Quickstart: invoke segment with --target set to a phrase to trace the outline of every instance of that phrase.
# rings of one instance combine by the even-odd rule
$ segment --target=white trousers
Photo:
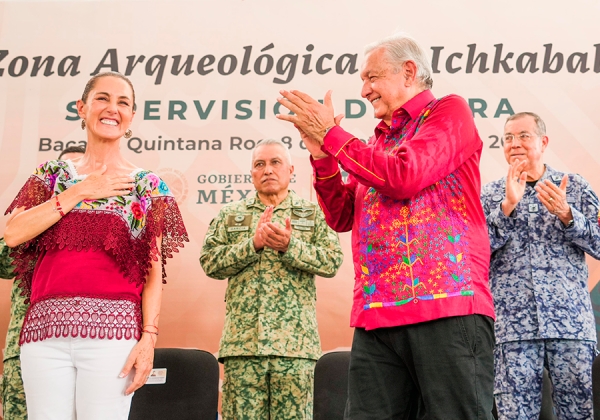
[[[132,380],[135,372],[133,368],[128,377],[118,378],[131,350],[137,342],[135,339],[130,340],[77,338],[68,338],[51,338],[38,342],[26,343],[21,348],[21,366],[29,420],[127,420],[133,394],[125,397],[125,390]]]

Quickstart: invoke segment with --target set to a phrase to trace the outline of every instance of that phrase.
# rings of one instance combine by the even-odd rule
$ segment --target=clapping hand
[[[264,236],[263,227],[266,223],[270,222],[272,217],[273,211],[273,206],[267,206],[267,207],[259,219],[256,230],[254,235],[253,242],[255,250],[258,251],[265,247],[265,240]]]
[[[286,226],[284,227],[277,223],[272,222],[273,206],[268,206],[260,217],[254,236],[254,247],[256,251],[268,247],[281,252],[286,252],[290,241],[292,228],[290,219],[286,218]]]
[[[538,183],[535,188],[538,193],[537,197],[548,210],[551,213],[557,216],[565,226],[573,219],[571,210],[566,198],[566,190],[568,183],[568,175],[565,174],[561,181],[560,186],[557,186],[548,180]]]
[[[526,185],[527,176],[527,172],[523,171],[527,162],[526,160],[520,161],[517,159],[513,164],[509,164],[508,174],[506,180],[506,196],[502,204],[502,210],[506,216],[509,216],[523,197]]]
[[[328,129],[339,124],[343,117],[341,114],[335,117],[331,96],[332,92],[328,91],[325,95],[323,104],[304,93],[296,90],[290,91],[280,90],[282,97],[278,98],[278,102],[286,108],[293,112],[296,115],[278,114],[277,118],[287,121],[292,122],[299,132],[304,143],[314,159],[318,159],[328,156],[320,149],[323,143],[323,139]]]
[[[288,217],[285,222],[285,227],[284,227],[277,223],[269,222],[263,225],[263,233],[265,240],[265,246],[284,253],[287,251],[289,244],[292,230],[290,218]]]

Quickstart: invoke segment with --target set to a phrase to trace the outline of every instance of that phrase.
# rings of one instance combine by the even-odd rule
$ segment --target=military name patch
[[[306,231],[310,231],[314,229],[315,221],[314,223],[315,215],[315,208],[293,208],[291,216],[291,224],[294,229],[299,230]]]
[[[249,230],[249,226],[231,226],[227,228],[228,233],[229,232],[243,231],[247,231]]]
[[[252,219],[252,215],[238,214],[234,215],[228,215],[227,222],[226,227],[227,225],[227,232],[236,232],[249,231]]]

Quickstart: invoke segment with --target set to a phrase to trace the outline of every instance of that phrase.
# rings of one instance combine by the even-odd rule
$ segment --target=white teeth
[[[104,124],[113,126],[117,126],[119,124],[116,121],[107,119],[103,119],[99,121]]]
[[[376,102],[377,100],[378,102],[380,98],[377,98],[373,100],[372,103],[372,104]]]

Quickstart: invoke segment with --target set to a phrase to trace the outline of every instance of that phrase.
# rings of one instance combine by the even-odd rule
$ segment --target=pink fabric
[[[72,337],[108,339],[140,339],[142,322],[141,303],[127,300],[105,299],[96,297],[76,296],[77,297],[54,297],[32,304],[28,311],[20,336],[20,344],[39,341],[49,338]]]
[[[145,218],[146,224],[140,237],[134,237],[126,223],[114,212],[103,210],[84,210],[76,208],[36,238],[15,248],[11,255],[15,260],[16,279],[20,282],[24,295],[30,295],[34,267],[41,252],[53,249],[84,250],[94,250],[103,249],[110,253],[118,265],[118,269],[131,281],[139,285],[143,283],[151,265],[151,259],[157,260],[160,252],[163,269],[163,283],[167,277],[164,268],[167,258],[171,258],[173,253],[178,252],[178,247],[183,247],[183,242],[188,240],[184,224],[175,199],[168,196],[156,196],[145,199],[150,203]],[[38,177],[32,175],[5,213],[8,213],[18,207],[29,208],[47,201],[53,196],[51,189]],[[162,235],[161,251],[157,250],[155,238]]]
[[[165,183],[156,175],[148,171],[138,170],[134,172],[136,186],[129,195],[95,200],[84,200],[52,226],[35,238],[14,248],[13,253],[16,277],[31,304],[25,318],[20,343],[60,336],[139,339],[141,323],[141,295],[152,261],[161,261],[163,282],[166,276],[164,268],[166,261],[188,238],[177,204]],[[72,164],[60,161],[50,161],[39,166],[21,190],[6,212],[22,206],[26,209],[39,205],[85,178],[77,174]],[[155,242],[161,236],[161,249]]]
[[[130,282],[124,273],[120,271],[119,266],[112,255],[103,249],[96,250],[90,249],[81,251],[65,248],[61,249],[57,247],[44,252],[43,256],[39,259],[34,273],[35,285],[31,293],[30,302],[34,304],[49,297],[62,296],[109,296],[115,298],[129,300],[135,302],[141,302],[141,293],[143,289],[143,283]]]
[[[339,232],[352,230],[352,241],[355,282],[351,326],[369,329],[412,324],[445,317],[478,314],[494,317],[493,305],[488,283],[490,250],[485,219],[480,201],[479,163],[482,147],[469,107],[462,98],[452,95],[437,101],[428,89],[416,96],[395,112],[391,128],[381,120],[367,146],[338,126],[328,132],[322,148],[330,157],[312,162],[315,172],[315,186],[320,204],[331,227]],[[350,174],[347,183],[343,184],[337,162]]]

